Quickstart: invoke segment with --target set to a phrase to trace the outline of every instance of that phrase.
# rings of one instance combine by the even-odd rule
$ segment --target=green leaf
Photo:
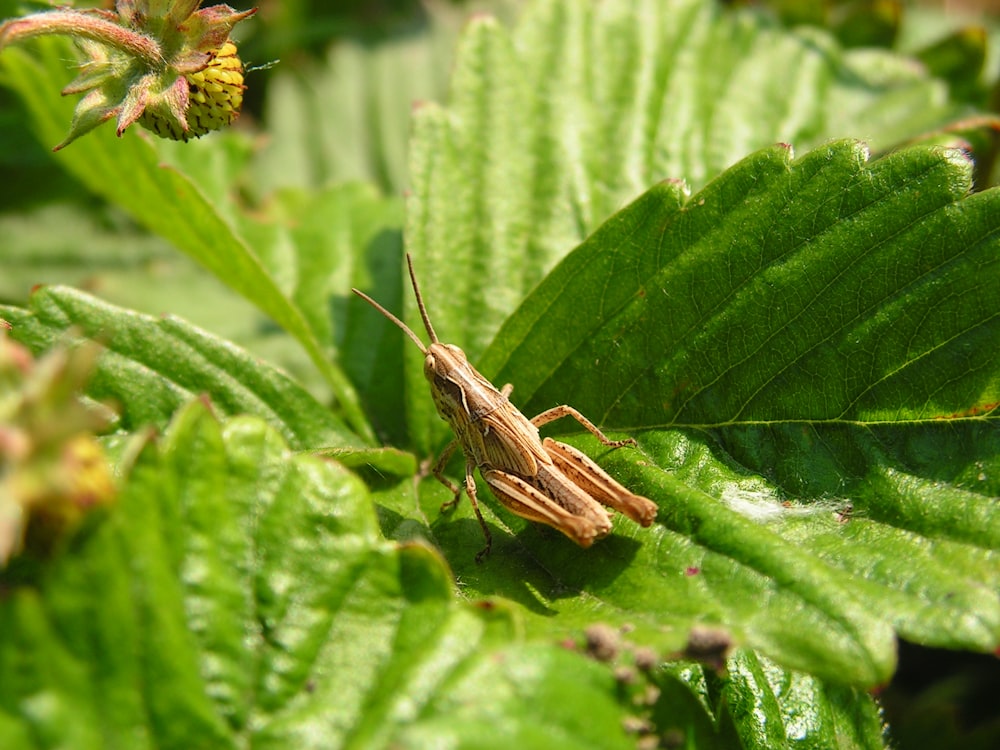
[[[90,190],[125,209],[141,224],[173,243],[274,319],[304,347],[316,367],[331,386],[348,423],[358,434],[370,439],[370,426],[360,410],[357,394],[341,370],[330,362],[330,354],[281,284],[280,264],[266,265],[262,258],[272,249],[266,245],[252,247],[241,237],[242,223],[226,219],[226,211],[208,198],[202,187],[177,170],[163,165],[165,152],[191,144],[152,143],[151,138],[133,129],[119,140],[109,128],[100,128],[53,157]],[[39,138],[45,142],[58,143],[70,119],[73,101],[54,96],[66,79],[65,61],[70,48],[60,40],[40,39],[33,55],[17,48],[5,49],[1,59],[3,82],[18,92],[34,116]]]
[[[520,395],[530,411],[554,400],[552,390],[583,404],[600,420],[636,427],[663,425],[719,426],[793,420],[848,425],[949,418],[971,408],[987,414],[1000,396],[996,370],[978,364],[995,339],[997,293],[988,282],[995,273],[996,192],[963,199],[971,186],[971,165],[960,152],[928,148],[899,152],[868,165],[864,147],[846,141],[813,151],[793,163],[784,146],[758,152],[726,173],[680,208],[674,186],[655,188],[609,222],[580,247],[573,260],[546,278],[482,360],[484,369],[502,379],[517,370]],[[554,347],[543,360],[536,349],[518,348],[528,329]],[[584,370],[593,371],[596,356],[613,348],[616,361],[599,363],[601,378],[582,378]],[[664,400],[664,373],[676,388],[668,402]],[[941,381],[944,368],[952,369],[946,389]]]
[[[814,740],[822,742],[835,737],[837,747],[880,748],[886,747],[882,717],[875,701],[856,689],[826,685],[810,676],[784,672],[767,660],[744,652],[728,662],[728,680],[715,687],[723,705],[723,737],[730,729],[740,747],[765,749]]]
[[[728,660],[724,677],[693,664],[681,662],[667,664],[655,674],[654,681],[659,693],[650,717],[664,736],[686,740],[686,746],[702,749],[742,747],[757,750],[798,745],[826,747],[861,748],[886,748],[883,720],[877,704],[871,696],[855,688],[827,685],[808,675],[785,672],[769,660],[744,650]]]
[[[476,360],[499,326],[554,263],[628,201],[663,179],[682,179],[696,189],[752,151],[784,141],[803,151],[836,137],[858,136],[880,151],[950,123],[968,111],[948,102],[946,85],[921,73],[908,59],[883,52],[847,52],[818,30],[782,31],[753,14],[723,12],[715,4],[691,0],[590,3],[573,0],[538,0],[529,4],[512,33],[487,16],[472,20],[459,42],[448,108],[427,105],[416,111],[410,162],[414,193],[408,208],[406,234],[428,299],[440,327]],[[417,320],[409,306],[407,320]]]
[[[666,659],[679,654],[698,625],[714,625],[738,647],[723,678],[685,662],[655,670],[661,700],[647,699],[656,732],[697,747],[882,746],[877,705],[860,687],[886,682],[894,666],[894,638],[988,652],[999,644],[997,483],[995,195],[968,197],[968,165],[954,152],[918,149],[873,162],[852,142],[807,151],[832,136],[864,136],[881,151],[955,119],[944,86],[892,54],[844,52],[818,32],[782,32],[750,15],[721,13],[711,3],[642,1],[597,3],[543,1],[531,4],[513,34],[482,16],[471,23],[456,58],[451,105],[417,110],[407,236],[441,340],[463,345],[488,376],[515,384],[514,401],[530,412],[566,401],[640,446],[608,452],[588,436],[565,437],[662,508],[651,530],[617,519],[613,535],[584,552],[555,532],[514,518],[479,490],[497,545],[483,566],[473,564],[483,538],[466,502],[449,516],[438,511],[451,494],[432,481],[412,482],[417,457],[391,450],[336,448],[326,451],[364,472],[371,495],[338,468],[293,457],[254,422],[241,422],[249,443],[274,447],[264,458],[184,414],[162,449],[147,446],[128,482],[121,511],[38,580],[3,579],[0,628],[18,638],[0,641],[0,747],[52,745],[73,729],[72,746],[142,745],[231,745],[616,747],[636,741],[622,732],[624,688],[603,668],[552,644],[599,620],[619,627]],[[417,322],[395,242],[376,243],[379,208],[362,187],[285,195],[269,206],[276,223],[250,222],[229,202],[211,208],[245,244],[317,341],[333,344],[378,432],[426,457],[445,443],[412,343],[346,291],[352,283]],[[227,187],[226,172],[211,141],[155,151],[209,193]],[[418,543],[424,537],[445,550],[464,598],[500,595],[479,608],[459,604],[439,558]],[[793,163],[788,148],[768,149],[717,176],[746,153],[779,140],[793,142],[804,156]],[[330,519],[353,508],[365,521],[328,532]],[[407,543],[398,551],[377,540],[372,500],[383,535]],[[75,591],[78,618],[51,607]],[[282,506],[280,516],[257,513],[256,502]],[[328,588],[349,579],[354,587],[338,599]],[[315,445],[304,422],[294,445]],[[305,466],[315,482],[287,479]],[[282,154],[312,153],[282,142]],[[231,473],[245,480],[226,493]]]
[[[830,137],[858,133],[881,149],[952,121],[961,111],[947,102],[945,85],[920,75],[901,58],[886,53],[847,53],[816,31],[782,32],[753,15],[720,13],[712,4],[692,1],[591,3],[539,0],[529,5],[513,33],[489,17],[473,19],[460,40],[448,109],[427,105],[416,111],[410,160],[414,194],[408,205],[406,235],[429,306],[439,329],[476,362],[501,323],[556,262],[627,201],[663,178],[679,178],[696,187],[750,151],[782,140],[805,149]],[[409,400],[406,416],[415,445],[426,452],[443,443],[443,432],[435,428],[429,402]],[[406,362],[410,390],[422,383],[421,361],[412,351]],[[406,301],[404,321],[418,321],[413,304]]]
[[[3,271],[0,281],[0,298],[11,305],[26,306],[31,290],[42,284],[60,284],[88,290],[113,304],[155,315],[168,311],[252,351],[260,357],[279,363],[321,392],[326,389],[302,349],[290,337],[281,336],[268,318],[185,255],[179,254],[165,242],[140,229],[111,207],[95,207],[92,202],[51,200],[32,209],[7,210],[0,214],[0,236],[4,236]]]
[[[757,649],[780,664],[840,683],[868,686],[886,682],[895,667],[895,639],[988,652],[1000,645],[999,569],[991,553],[1000,542],[997,406],[996,194],[969,197],[971,164],[958,151],[913,148],[869,163],[866,149],[850,140],[815,149],[793,163],[788,146],[772,147],[746,158],[689,199],[682,182],[664,181],[605,222],[548,276],[543,274],[566,251],[644,184],[672,174],[697,184],[751,146],[786,140],[814,144],[834,128],[892,145],[919,115],[942,124],[957,113],[934,80],[903,72],[902,58],[841,52],[814,33],[783,33],[749,17],[714,14],[704,3],[536,3],[511,35],[490,19],[473,20],[461,41],[449,108],[426,106],[417,112],[407,236],[430,315],[442,340],[462,346],[492,382],[514,384],[513,400],[529,416],[564,402],[640,441],[639,450],[605,451],[590,437],[571,438],[628,486],[651,497],[661,508],[657,524],[646,532],[619,518],[614,535],[584,553],[557,533],[526,522],[484,500],[496,544],[488,563],[472,564],[483,538],[466,503],[450,516],[437,511],[449,492],[425,483],[416,512],[411,498],[384,495],[383,532],[411,539],[413,520],[442,548],[470,595],[503,595],[524,605],[534,632],[561,636],[596,620],[636,627],[637,638],[668,652],[682,648],[692,627],[702,623],[725,626],[737,644]],[[450,437],[427,396],[407,399],[406,421],[419,454],[432,455]],[[409,393],[427,388],[416,349],[396,333],[405,351]],[[421,327],[408,294],[403,318]]]
[[[421,496],[422,517],[469,593],[509,596],[539,616],[528,621],[538,631],[558,635],[598,619],[635,627],[638,637],[665,650],[677,650],[696,623],[723,624],[739,644],[759,649],[782,665],[836,681],[869,686],[887,681],[895,665],[895,635],[930,645],[990,652],[1000,644],[1000,569],[992,553],[1000,544],[1000,435],[996,424],[1000,384],[994,353],[1000,344],[997,192],[968,196],[971,166],[960,153],[928,147],[903,151],[871,163],[858,143],[842,141],[792,161],[789,149],[780,146],[752,155],[687,201],[673,182],[656,187],[609,220],[545,279],[510,319],[482,358],[482,371],[496,383],[514,382],[513,400],[530,416],[558,403],[571,403],[591,418],[639,438],[639,450],[605,451],[593,438],[571,438],[631,488],[660,504],[658,523],[648,531],[619,518],[614,535],[584,553],[556,533],[486,506],[495,541],[492,558],[480,567],[471,561],[483,538],[467,506],[452,516],[437,513],[448,492],[429,483]]]
[[[343,423],[292,380],[238,348],[172,316],[152,317],[114,307],[78,291],[63,287],[41,287],[31,297],[29,311],[0,305],[0,317],[12,325],[12,336],[37,352],[47,349],[64,336],[81,333],[106,347],[87,392],[92,398],[114,402],[121,416],[119,427],[132,432],[147,425],[166,426],[173,414],[193,397],[206,393],[221,414],[253,414],[264,418],[298,449],[321,444],[360,447],[362,443]]]
[[[272,137],[255,164],[256,189],[262,192],[290,187],[303,188],[323,186],[336,181],[363,179],[379,185],[388,192],[399,194],[407,186],[406,151],[411,106],[414,101],[439,99],[446,89],[446,78],[456,32],[445,8],[432,9],[432,20],[422,32],[391,37],[376,45],[346,39],[331,47],[322,65],[311,61],[297,69],[285,64],[269,73],[267,107],[264,116]]]
[[[451,747],[499,747],[502,739],[522,740],[525,747],[630,747],[610,670],[558,646],[516,645],[516,622],[507,606],[477,607],[456,602],[448,571],[435,553],[421,545],[397,547],[380,542],[365,486],[336,464],[291,455],[276,434],[256,419],[240,418],[222,425],[196,401],[180,413],[159,444],[144,444],[127,475],[118,507],[59,558],[0,572],[0,744],[4,747],[270,747],[438,747],[445,734]],[[501,733],[491,720],[504,715]]]

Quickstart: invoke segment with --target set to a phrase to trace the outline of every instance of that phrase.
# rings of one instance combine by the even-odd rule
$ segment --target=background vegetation
[[[992,22],[882,3],[749,8],[686,0],[529,0],[521,4],[269,2],[236,32],[245,61],[281,63],[248,75],[248,111],[234,129],[184,145],[102,127],[54,156],[75,104],[57,93],[72,76],[72,45],[51,39],[1,53],[0,312],[15,339],[40,355],[71,333],[103,344],[86,397],[116,404],[117,419],[103,438],[120,482],[118,502],[49,555],[27,554],[0,573],[0,747],[635,747],[994,747],[1000,739],[995,653],[1000,642],[1000,369],[1000,195],[994,188],[997,50]],[[415,347],[348,291],[353,285],[416,321],[402,274],[403,248],[411,252],[439,335],[460,347],[529,414],[570,402],[616,436],[634,435],[638,448],[607,452],[571,424],[554,427],[661,509],[648,531],[616,518],[614,535],[587,551],[486,501],[494,554],[476,566],[482,535],[467,504],[440,515],[447,491],[417,469],[450,439],[434,412]],[[0,0],[0,18],[15,15],[21,4]]]

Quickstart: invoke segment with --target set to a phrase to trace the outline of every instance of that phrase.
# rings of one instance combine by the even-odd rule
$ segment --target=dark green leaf
[[[530,411],[561,398],[580,404],[596,419],[636,428],[667,424],[706,427],[781,421],[875,424],[970,417],[988,413],[1000,402],[998,375],[982,356],[996,343],[997,292],[990,282],[996,278],[997,195],[989,192],[961,200],[970,188],[971,166],[960,154],[931,148],[908,150],[867,165],[864,147],[844,142],[814,151],[792,164],[785,147],[759,152],[725,174],[680,209],[672,186],[654,189],[592,236],[569,261],[538,288],[483,359],[483,369],[500,380],[517,371],[519,395]],[[547,357],[521,343],[527,330],[545,344]],[[614,361],[599,355],[614,350]]]
[[[445,490],[426,492],[421,508],[468,590],[511,597],[542,617],[533,622],[543,632],[562,632],[598,619],[634,625],[649,643],[676,650],[695,623],[723,624],[738,643],[758,648],[782,664],[836,680],[869,686],[887,680],[895,664],[894,632],[923,643],[991,652],[1000,641],[1000,569],[991,554],[1000,544],[1000,440],[995,421],[1000,385],[994,353],[1000,345],[997,192],[969,196],[970,164],[958,153],[929,148],[904,151],[868,164],[863,147],[845,141],[792,160],[784,146],[760,152],[730,170],[686,203],[676,184],[658,186],[611,219],[550,274],[510,319],[483,358],[483,371],[498,383],[514,382],[514,399],[530,415],[562,402],[640,439],[640,450],[606,453],[593,439],[575,440],[628,485],[660,504],[658,525],[648,532],[620,520],[615,535],[583,553],[559,535],[503,513],[489,516],[497,540],[492,558],[482,567],[471,562],[483,539],[466,508],[454,517],[437,515]]]
[[[803,150],[834,137],[858,136],[882,150],[953,121],[962,110],[947,102],[944,85],[926,77],[906,59],[883,52],[844,52],[817,30],[781,31],[753,15],[722,13],[714,4],[696,1],[587,3],[540,0],[529,5],[513,33],[487,17],[473,20],[460,41],[448,110],[429,105],[417,110],[411,164],[414,195],[407,218],[407,237],[440,327],[476,359],[500,323],[553,264],[622,205],[662,179],[682,179],[697,188],[752,151],[783,140]]]

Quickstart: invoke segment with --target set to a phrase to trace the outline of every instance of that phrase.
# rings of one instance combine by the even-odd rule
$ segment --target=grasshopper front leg
[[[489,554],[492,546],[492,535],[483,517],[479,507],[475,482],[473,472],[477,464],[466,456],[466,472],[464,486],[484,535],[486,542],[485,547],[476,554],[475,559],[478,564],[484,557]],[[432,469],[433,476],[453,493],[453,498],[441,505],[440,512],[446,512],[454,508],[461,499],[462,486],[455,484],[444,475],[443,471],[458,445],[458,441],[454,439],[444,450]]]
[[[473,472],[476,466],[475,463],[467,458],[466,463],[466,473],[465,484],[467,493],[478,521],[480,525],[486,540],[484,548],[477,553],[475,557],[475,562],[480,563],[484,557],[490,553],[492,546],[492,535],[483,517],[478,504],[477,493]],[[457,496],[453,502],[457,502]]]
[[[453,499],[444,503],[440,506],[440,512],[445,512],[451,510],[456,506],[460,499],[462,488],[453,482],[444,475],[444,469],[452,456],[458,444],[458,440],[453,440],[448,444],[435,463],[431,471],[433,476],[453,493]]]

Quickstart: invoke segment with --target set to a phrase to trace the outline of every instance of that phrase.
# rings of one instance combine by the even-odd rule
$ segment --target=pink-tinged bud
[[[185,141],[232,123],[238,117],[243,100],[243,65],[229,36],[235,24],[253,15],[257,10],[239,11],[222,4],[200,9],[200,0],[118,0],[114,11],[64,9],[39,13],[0,24],[0,52],[6,45],[42,35],[57,34],[71,37],[88,60],[82,63],[78,77],[62,90],[64,94],[81,94],[67,138],[53,150],[60,149],[109,119],[115,118],[119,137],[135,122],[161,136]]]

